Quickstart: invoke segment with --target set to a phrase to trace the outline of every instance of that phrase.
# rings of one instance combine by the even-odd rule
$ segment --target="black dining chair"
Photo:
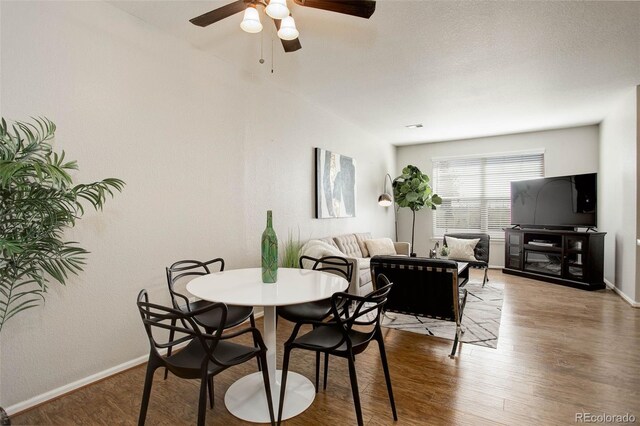
[[[245,328],[228,334],[222,334],[226,324],[228,311],[227,306],[223,303],[212,303],[191,311],[185,311],[150,303],[147,291],[142,289],[137,298],[137,304],[150,344],[150,353],[146,371],[144,388],[138,424],[144,426],[146,417],[155,369],[163,367],[177,376],[186,379],[200,379],[200,388],[197,425],[204,425],[206,413],[206,396],[208,387],[210,405],[213,409],[213,377],[230,367],[241,364],[255,358],[261,359],[262,372],[270,416],[272,425],[275,421],[266,358],[266,346],[258,329],[254,327]],[[198,317],[216,314],[219,319],[219,327],[209,334],[198,321]],[[252,334],[256,347],[242,345],[229,340],[247,333]],[[178,345],[185,345],[171,355],[162,356],[159,351],[163,349],[174,348]],[[172,337],[165,341],[167,329]]]
[[[332,311],[331,298],[322,300],[291,305],[281,306],[277,308],[277,315],[282,318],[300,325],[316,321],[323,321],[331,315]],[[350,283],[353,271],[353,264],[343,257],[334,256],[330,256],[319,258],[315,258],[308,256],[301,256],[299,259],[300,268],[304,268],[305,264],[310,265],[313,270],[333,273],[344,278]],[[320,352],[316,352],[316,369],[315,384],[316,392],[318,392],[319,380],[319,370]],[[323,386],[326,390],[328,365],[328,357],[325,353],[324,372],[324,381]]]
[[[380,317],[392,285],[384,275],[380,274],[376,279],[377,289],[365,296],[358,296],[343,292],[335,293],[331,299],[331,312],[333,316],[330,321],[318,321],[311,323],[316,327],[311,331],[299,337],[297,335],[302,324],[297,323],[289,340],[284,344],[285,348],[282,373],[278,420],[280,425],[282,416],[290,356],[293,349],[300,349],[320,352],[348,359],[350,378],[358,425],[363,426],[363,421],[355,365],[355,356],[363,352],[372,340],[377,341],[379,347],[381,359],[394,421],[398,421],[383,338],[380,325]],[[344,306],[351,307],[345,310]]]
[[[189,312],[197,310],[212,303],[213,302],[202,300],[190,301],[188,297],[178,289],[181,283],[185,283],[196,277],[208,274],[217,266],[217,271],[223,271],[225,264],[223,258],[218,258],[204,262],[193,260],[182,260],[174,263],[166,269],[167,281],[172,302],[174,308],[182,311]],[[227,305],[227,317],[225,328],[230,328],[235,327],[249,319],[252,328],[256,326],[253,307],[247,306],[243,306]],[[209,334],[220,327],[220,312],[213,310],[202,314],[197,317],[198,322],[202,325]],[[165,380],[169,372],[165,371]],[[168,355],[171,355],[171,348],[169,348]],[[261,368],[260,363],[257,367]]]

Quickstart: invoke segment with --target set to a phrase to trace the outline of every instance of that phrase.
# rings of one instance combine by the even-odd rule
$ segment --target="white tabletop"
[[[229,304],[247,306],[281,306],[331,298],[334,293],[345,290],[348,286],[346,279],[330,273],[304,269],[279,268],[277,282],[272,284],[262,283],[261,268],[245,269],[229,270],[209,274],[198,277],[189,282],[186,287],[189,292],[197,297],[206,300],[223,302]]]

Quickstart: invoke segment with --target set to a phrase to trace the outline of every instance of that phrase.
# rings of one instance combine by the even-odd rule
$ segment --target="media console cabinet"
[[[604,257],[604,238],[606,233],[600,232],[583,232],[556,230],[530,229],[505,229],[505,264],[504,273],[526,277],[588,290],[592,290],[605,288],[603,277]]]

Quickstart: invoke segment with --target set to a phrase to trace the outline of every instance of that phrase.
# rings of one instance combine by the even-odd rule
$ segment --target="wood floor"
[[[385,328],[385,338],[400,425],[505,424],[575,424],[576,413],[608,414],[612,415],[630,413],[640,422],[640,309],[634,309],[610,290],[589,292],[502,274],[492,270],[489,275],[492,283],[504,283],[504,302],[497,350],[463,343],[455,360],[449,359],[451,341]],[[13,417],[13,424],[98,424],[111,425],[136,424],[144,377],[143,365]],[[309,410],[285,423],[289,425],[356,425],[346,361],[333,358],[330,366],[328,390],[319,392]],[[171,377],[164,382],[160,370],[155,377],[147,420],[150,425],[195,424],[197,415],[198,382]],[[387,396],[378,351],[372,344],[356,361],[365,425],[394,425]],[[230,425],[243,424],[224,408],[224,391],[237,379],[255,370],[255,363],[251,362],[227,371],[216,377],[215,408],[207,411],[207,423],[213,425]],[[311,353],[293,351],[290,368],[314,380],[314,359]],[[279,342],[284,341],[290,330],[285,321],[280,321]],[[472,280],[482,279],[477,271],[472,271]]]

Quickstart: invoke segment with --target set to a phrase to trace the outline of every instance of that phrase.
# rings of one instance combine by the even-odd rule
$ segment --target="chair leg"
[[[457,348],[461,333],[461,328],[462,327],[458,326],[456,328],[456,333],[453,344],[452,351],[449,357],[452,358],[454,358],[456,353]]]
[[[207,387],[208,379],[205,372],[203,377],[201,378],[199,399],[198,410],[198,419],[197,426],[204,426],[205,422],[206,412],[206,407]]]
[[[316,393],[318,392],[319,388],[319,380],[320,360],[320,352],[318,351],[316,352],[315,369],[315,387]]]
[[[325,352],[324,365],[324,377],[323,390],[326,390],[327,384],[328,373],[329,361],[329,353]]]
[[[268,371],[266,355],[263,351],[259,356],[261,364],[265,366],[265,367],[262,371],[266,394],[271,423],[273,425],[275,425],[275,418],[273,406],[273,402],[271,388]]]
[[[169,336],[169,340],[170,342],[174,340],[175,330],[174,332],[173,328],[170,331]],[[167,350],[166,356],[167,358],[171,356],[172,350],[172,346],[170,346]],[[168,368],[165,367],[164,375],[164,379],[165,381],[168,377]],[[171,322],[171,327],[176,327],[176,319],[172,319]]]
[[[249,318],[250,320],[251,327],[256,328],[256,324],[254,314],[252,313]],[[258,369],[260,371],[262,371],[262,366],[260,357],[256,357],[257,361]],[[255,341],[254,339],[254,347],[258,347]]]
[[[357,418],[358,426],[363,426],[363,420],[358,387],[354,358],[352,354],[348,354],[348,359],[350,378],[354,403]]]
[[[209,399],[210,407],[212,410],[214,407],[214,382],[213,375],[209,377],[208,382]]]
[[[482,285],[483,288],[488,280],[488,267],[485,267],[484,270],[484,277]]]
[[[390,403],[392,410],[394,421],[398,421],[392,387],[386,352],[382,335],[378,334],[377,340],[378,342],[380,354],[384,372]]]
[[[147,411],[150,397],[152,385],[155,368],[148,364],[145,376],[145,380],[143,394],[139,416],[138,425],[142,426],[145,424],[146,416]]]
[[[286,386],[286,382],[288,371],[288,367],[291,349],[291,346],[286,345],[283,360],[281,382],[281,386],[279,403],[278,418],[277,424],[280,425],[282,420],[282,416],[285,396]]]
[[[458,343],[461,338],[461,336],[464,332],[461,323],[463,319],[463,315],[468,295],[468,291],[464,290],[464,295],[462,301],[460,305],[459,314],[459,318],[456,324],[456,333],[453,346],[452,351],[449,357],[454,358],[457,349]]]

